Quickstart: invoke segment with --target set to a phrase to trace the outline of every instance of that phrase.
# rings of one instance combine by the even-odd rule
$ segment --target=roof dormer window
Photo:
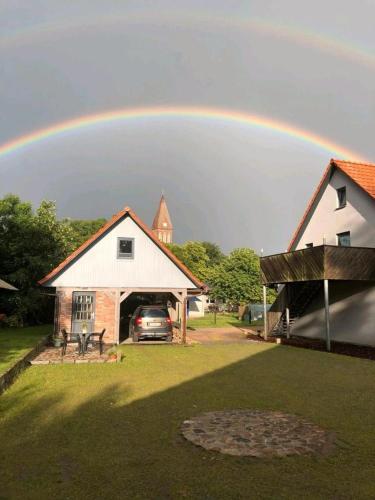
[[[336,190],[337,194],[337,209],[340,209],[345,207],[346,205],[346,186],[339,188]]]
[[[119,237],[117,241],[117,257],[120,258],[126,258],[130,259],[134,258],[134,238],[131,238]]]

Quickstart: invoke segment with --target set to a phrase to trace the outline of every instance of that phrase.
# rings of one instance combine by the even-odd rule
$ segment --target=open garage
[[[56,298],[55,327],[58,332],[63,328],[69,332],[98,331],[105,329],[104,342],[109,343],[120,343],[129,337],[129,319],[138,305],[145,304],[161,304],[168,307],[170,318],[179,329],[178,337],[183,340],[186,334],[186,311],[187,297],[203,294],[207,287],[191,273],[155,234],[151,229],[146,226],[130,208],[126,207],[114,216],[94,235],[39,282],[43,286],[55,289]]]

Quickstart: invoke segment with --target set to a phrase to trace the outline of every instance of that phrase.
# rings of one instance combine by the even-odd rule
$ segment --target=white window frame
[[[350,231],[344,231],[340,233],[337,233],[336,237],[337,239],[337,246],[350,247],[351,245],[351,235]],[[349,245],[340,245],[340,237],[343,236],[349,236]]]
[[[337,203],[336,209],[341,209],[345,207],[347,203],[347,191],[346,186],[342,186],[342,187],[336,189]],[[339,192],[342,191],[345,193],[345,202],[341,204],[340,203],[340,199]]]
[[[130,237],[118,237],[117,240],[117,258],[120,259],[134,259],[134,251],[135,239]],[[120,242],[122,241],[131,241],[132,243],[132,252],[127,254],[123,253],[120,252]]]

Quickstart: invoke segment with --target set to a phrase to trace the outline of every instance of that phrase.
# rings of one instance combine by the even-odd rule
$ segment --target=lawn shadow
[[[357,479],[350,481],[353,464],[352,451],[339,449],[332,457],[292,457],[285,459],[268,460],[234,457],[206,451],[187,442],[181,435],[181,425],[184,420],[206,411],[254,408],[285,411],[303,416],[322,426],[345,434],[347,424],[342,422],[342,415],[348,416],[353,404],[361,405],[361,400],[353,383],[350,363],[328,354],[309,351],[300,356],[301,350],[286,347],[260,346],[254,354],[200,376],[196,376],[144,397],[134,398],[126,364],[101,368],[101,377],[117,378],[117,382],[100,390],[87,400],[82,386],[82,403],[66,409],[64,403],[69,400],[70,390],[60,387],[51,394],[37,394],[41,386],[26,384],[26,373],[0,400],[0,410],[3,416],[0,432],[2,473],[0,480],[0,498],[95,498],[164,499],[187,498],[208,499],[247,498],[339,498],[360,497],[366,484],[372,484],[368,456],[357,449],[356,463]],[[360,411],[354,412],[349,428],[357,429],[360,424],[374,446],[375,440],[372,422],[375,415],[375,402],[366,402],[367,415],[365,422]],[[361,375],[364,389],[370,390],[375,370],[363,365],[369,376]],[[75,387],[80,388],[79,379],[82,367],[68,367],[76,371]],[[209,356],[210,350],[199,347],[196,355]],[[349,360],[358,368],[362,360]],[[346,383],[345,395],[338,389]],[[95,377],[95,367],[91,367],[90,376]],[[324,381],[324,391],[318,381]],[[45,370],[44,366],[32,370]]]

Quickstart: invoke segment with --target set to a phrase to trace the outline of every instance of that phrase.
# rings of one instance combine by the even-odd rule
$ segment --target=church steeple
[[[172,241],[173,227],[169,213],[164,195],[162,194],[159,204],[152,226],[152,230],[159,240],[165,243],[171,243]]]

